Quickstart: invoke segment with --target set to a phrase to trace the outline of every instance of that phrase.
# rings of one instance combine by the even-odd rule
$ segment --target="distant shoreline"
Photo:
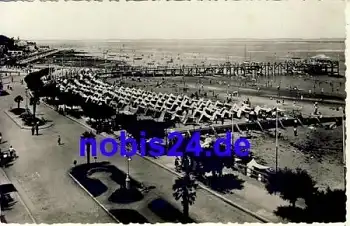
[[[174,39],[150,39],[144,38],[146,39],[26,39],[29,41],[35,41],[39,42],[43,41],[45,42],[50,41],[54,42],[61,41],[79,42],[83,41],[92,42],[96,41],[97,42],[133,42],[137,41],[146,42],[150,42],[157,41],[161,42],[182,41],[223,41],[244,42],[298,42],[336,42],[340,43],[345,42],[346,38],[339,38],[309,39],[291,39],[287,38],[273,39],[233,39],[229,38],[225,39]]]

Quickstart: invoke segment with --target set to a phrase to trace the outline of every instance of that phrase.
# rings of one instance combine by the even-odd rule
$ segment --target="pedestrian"
[[[35,127],[37,137],[39,135],[38,132],[39,128],[39,124],[38,121]]]
[[[175,170],[178,171],[179,171],[180,167],[180,162],[178,161],[180,161],[178,157],[176,157],[175,160]]]
[[[61,138],[59,134],[58,137],[57,141],[58,145],[61,145]]]
[[[298,136],[297,129],[297,128],[292,129],[294,130],[294,136]]]
[[[34,124],[31,128],[32,135],[34,135],[35,131],[35,128]]]
[[[9,150],[11,157],[15,157],[16,155],[15,149],[11,146],[10,145]]]

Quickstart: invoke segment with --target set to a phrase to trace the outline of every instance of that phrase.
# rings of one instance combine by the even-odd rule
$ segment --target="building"
[[[25,41],[23,40],[15,40],[15,43],[14,44],[19,47],[25,47],[29,44]]]
[[[0,57],[5,51],[5,47],[6,49],[5,45],[0,45]]]
[[[35,43],[29,42],[28,43],[26,47],[26,51],[33,52],[37,50],[37,47]]]
[[[23,51],[17,50],[9,50],[8,53],[10,56],[15,57],[23,56]]]
[[[42,51],[50,50],[50,47],[46,45],[41,45],[40,47],[39,45],[39,50]]]

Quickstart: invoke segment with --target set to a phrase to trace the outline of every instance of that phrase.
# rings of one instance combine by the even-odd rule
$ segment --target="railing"
[[[243,174],[247,176],[255,179],[261,182],[266,182],[268,177],[268,174],[254,169],[248,168],[248,166],[243,164],[237,163],[236,162],[232,168]]]

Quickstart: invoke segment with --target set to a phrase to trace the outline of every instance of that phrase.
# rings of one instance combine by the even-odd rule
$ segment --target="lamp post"
[[[232,141],[231,139],[232,144],[231,142],[232,147],[234,147],[234,115],[232,112],[231,121],[231,134],[232,132],[231,137]]]
[[[0,223],[3,223],[3,218],[2,205],[3,205],[2,202],[3,196],[1,192],[0,195]]]
[[[168,150],[168,130],[169,129],[165,128],[165,142],[166,148],[165,146],[166,150],[166,154]]]
[[[28,88],[26,88],[25,91],[25,104],[27,110],[28,108]]]
[[[128,189],[129,191],[130,187],[130,175],[129,177],[130,173],[130,161],[132,160],[130,156],[125,155],[127,162],[127,173],[125,181],[126,189]]]
[[[346,121],[345,116],[346,116],[345,113],[345,108],[342,108],[341,106],[342,116],[342,138],[343,156],[344,172],[344,184],[346,180],[346,169],[347,171],[346,164],[346,137],[345,130],[346,130],[345,123],[345,119]]]
[[[275,140],[275,159],[276,157],[275,166],[275,170],[277,173],[278,169],[278,106],[276,101],[276,125]]]

